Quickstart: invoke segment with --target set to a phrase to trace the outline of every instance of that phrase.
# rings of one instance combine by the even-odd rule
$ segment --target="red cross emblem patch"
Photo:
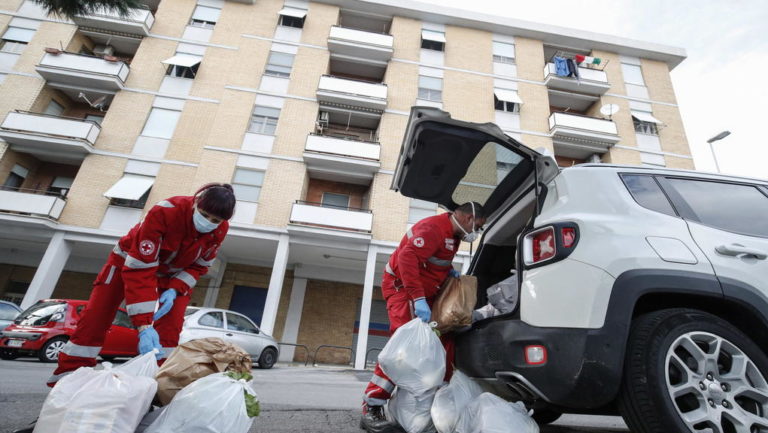
[[[414,246],[418,247],[416,248],[421,248],[424,246],[425,242],[423,238],[421,237],[415,237],[413,241]]]
[[[152,255],[155,251],[155,245],[152,241],[148,240],[142,240],[139,245],[139,248],[142,255],[146,255],[147,256]]]

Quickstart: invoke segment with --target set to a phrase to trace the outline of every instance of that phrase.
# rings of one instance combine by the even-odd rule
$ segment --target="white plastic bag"
[[[159,351],[155,348],[151,352],[131,359],[120,365],[112,368],[114,369],[133,376],[156,378],[155,377],[160,368],[157,363],[157,359],[155,355]],[[106,365],[107,363],[102,363]]]
[[[472,321],[473,323],[477,321],[483,320],[489,318],[494,317],[501,314],[493,305],[489,303],[482,307],[473,311],[472,316]]]
[[[229,377],[224,373],[215,373],[199,379],[184,388],[176,394],[160,415],[144,432],[149,433],[247,433],[252,425],[252,420],[247,413],[245,402],[244,391],[254,396],[255,392],[245,380],[236,380]]]
[[[422,395],[437,388],[443,381],[446,365],[446,353],[439,339],[428,324],[416,318],[396,330],[378,357],[379,365],[387,376],[399,387],[407,390],[416,395]]]
[[[459,417],[462,412],[469,403],[482,394],[482,390],[478,384],[464,374],[455,369],[449,384],[438,389],[431,407],[431,416],[435,427],[439,433],[452,433],[454,430]]]
[[[435,395],[434,391],[418,396],[402,388],[398,388],[387,403],[387,409],[391,420],[396,422],[408,433],[430,433],[435,431],[431,416],[430,411]]]
[[[460,433],[539,433],[539,428],[537,424],[530,416],[522,402],[510,403],[491,393],[483,393],[469,404],[460,415],[455,432]]]
[[[82,367],[59,380],[46,399],[34,429],[34,433],[109,432],[116,433],[133,433],[149,407],[157,389],[157,382],[151,377],[130,375],[129,371],[151,371],[151,363],[157,368],[155,353],[149,353],[130,360],[132,365],[127,369],[113,368],[107,362],[100,371],[90,367]]]
[[[489,303],[491,305],[498,311],[498,314],[504,314],[511,313],[516,308],[519,296],[518,291],[518,282],[516,272],[512,270],[512,276],[509,277],[489,287],[486,291]]]

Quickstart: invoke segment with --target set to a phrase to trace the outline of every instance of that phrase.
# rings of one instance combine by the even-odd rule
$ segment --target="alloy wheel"
[[[48,345],[45,350],[45,356],[50,360],[54,361],[58,359],[59,354],[63,348],[65,344],[65,342],[61,340],[56,340]]]

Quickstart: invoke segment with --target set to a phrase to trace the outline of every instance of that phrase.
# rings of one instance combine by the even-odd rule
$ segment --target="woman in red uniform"
[[[176,196],[160,202],[150,209],[143,221],[131,229],[128,234],[120,239],[97,277],[87,306],[80,318],[75,333],[59,354],[58,367],[47,383],[52,387],[60,378],[82,366],[94,366],[107,332],[121,303],[125,300],[126,308],[134,326],[139,330],[138,350],[142,354],[158,349],[157,356],[160,364],[177,345],[190,295],[198,279],[207,273],[228,230],[228,220],[232,217],[236,201],[231,184],[212,183],[202,187],[192,196]]]

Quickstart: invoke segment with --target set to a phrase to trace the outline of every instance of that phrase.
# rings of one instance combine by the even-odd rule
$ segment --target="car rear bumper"
[[[543,400],[554,405],[576,409],[594,409],[603,407],[613,401],[619,389],[622,369],[623,346],[614,344],[617,338],[621,339],[619,330],[560,328],[542,328],[529,325],[518,319],[500,318],[476,323],[471,330],[456,336],[456,366],[471,377],[488,379],[505,384],[510,392],[526,400]],[[547,349],[547,361],[540,365],[527,365],[525,358],[525,346],[540,345]]]

